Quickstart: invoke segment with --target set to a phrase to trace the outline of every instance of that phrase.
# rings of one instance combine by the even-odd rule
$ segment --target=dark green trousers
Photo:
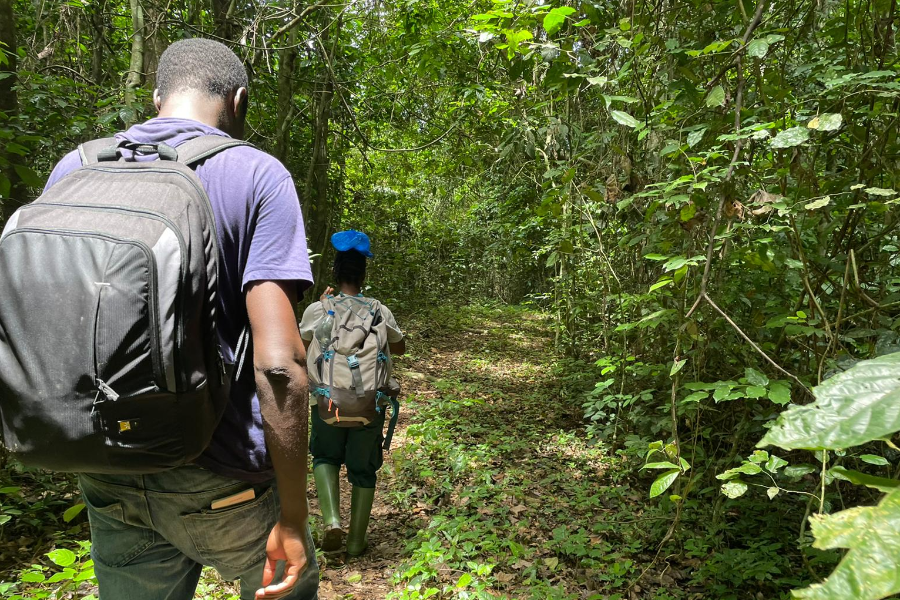
[[[352,485],[367,488],[376,487],[377,473],[383,463],[383,430],[385,415],[385,410],[368,426],[353,428],[334,427],[325,423],[319,416],[317,406],[311,406],[312,423],[309,448],[313,458],[314,467],[323,464],[341,465],[346,463],[349,481]]]

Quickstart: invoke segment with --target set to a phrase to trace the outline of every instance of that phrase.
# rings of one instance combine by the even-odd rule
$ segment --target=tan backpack
[[[391,377],[392,365],[387,336],[387,324],[382,314],[380,302],[370,298],[346,296],[334,297],[328,296],[323,303],[324,311],[334,310],[334,321],[328,347],[323,349],[317,335],[312,339],[307,358],[310,392],[316,395],[319,415],[326,424],[339,427],[356,427],[369,425],[387,405],[393,406],[392,426],[396,419],[399,384]]]

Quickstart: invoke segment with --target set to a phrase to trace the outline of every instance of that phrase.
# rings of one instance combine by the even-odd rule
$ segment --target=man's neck
[[[178,94],[166,99],[159,111],[158,116],[193,120],[209,126],[221,129],[221,118],[223,109],[221,101],[217,102],[194,94]]]
[[[350,284],[342,283],[339,287],[339,291],[343,294],[349,296],[358,296],[361,292],[361,288]]]

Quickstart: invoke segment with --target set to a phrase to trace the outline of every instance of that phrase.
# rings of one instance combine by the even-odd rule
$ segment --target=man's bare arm
[[[264,590],[257,591],[257,598],[267,598],[293,586],[306,565],[305,535],[308,516],[306,491],[307,483],[308,424],[308,393],[306,367],[306,353],[297,328],[294,311],[297,298],[295,282],[262,281],[251,284],[245,296],[252,332],[255,377],[268,450],[275,470],[281,509],[280,521],[270,536],[267,551],[268,559],[263,579]],[[277,560],[287,560],[284,581],[271,586]]]

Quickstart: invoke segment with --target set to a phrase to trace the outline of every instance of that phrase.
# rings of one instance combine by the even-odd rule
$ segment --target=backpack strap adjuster
[[[363,384],[359,361],[356,355],[349,355],[347,360],[351,373],[355,390],[358,397],[363,397],[365,394],[364,384]]]

